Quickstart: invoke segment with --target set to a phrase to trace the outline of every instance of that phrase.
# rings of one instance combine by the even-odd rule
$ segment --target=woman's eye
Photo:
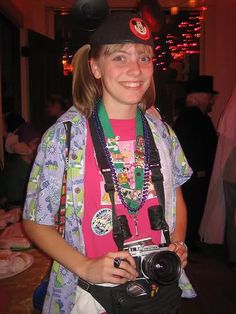
[[[140,62],[143,63],[149,63],[151,60],[152,59],[148,56],[141,56],[140,58]]]
[[[125,60],[125,56],[121,55],[117,55],[119,56],[116,56],[112,59],[115,61],[121,62],[125,62],[126,58]]]

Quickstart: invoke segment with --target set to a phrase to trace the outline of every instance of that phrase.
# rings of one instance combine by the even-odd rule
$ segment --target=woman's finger
[[[131,280],[135,280],[133,279],[136,278],[138,274],[136,270],[130,263],[128,258],[124,258],[122,259],[119,255],[117,258],[117,256],[114,258],[112,258],[112,269],[122,269],[129,274],[127,278]]]
[[[112,275],[116,277],[118,276],[119,277],[124,278],[128,280],[135,280],[137,276],[136,277],[136,272],[134,275],[124,269],[120,268],[115,268],[113,269],[112,270]]]
[[[185,265],[186,267],[188,254],[187,251],[187,246],[181,241],[177,241],[172,243],[171,243],[168,248],[171,251],[175,252],[180,258],[181,262],[181,265],[184,269]]]
[[[136,268],[135,260],[134,259],[130,254],[129,252],[125,251],[118,251],[120,252],[116,252],[108,253],[107,256],[114,258],[118,257],[122,259],[122,260],[126,260],[131,266],[131,267]]]

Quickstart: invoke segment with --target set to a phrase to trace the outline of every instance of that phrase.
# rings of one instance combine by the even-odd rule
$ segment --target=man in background
[[[56,122],[57,119],[65,112],[66,112],[69,107],[69,105],[68,100],[63,97],[59,95],[50,95],[47,101],[46,110],[47,117],[48,123],[47,127],[49,127]]]
[[[4,168],[0,175],[0,202],[3,204],[21,206],[23,206],[24,202],[26,188],[31,168],[37,149],[38,145],[40,141],[40,133],[29,123],[23,123],[18,129],[16,133],[18,137],[18,144],[24,144],[24,152],[22,151],[19,153],[12,153],[7,160]]]
[[[198,231],[203,213],[215,155],[217,143],[217,137],[215,129],[208,114],[211,110],[214,103],[217,92],[213,90],[213,76],[199,76],[187,83],[185,106],[180,112],[174,124],[174,129],[189,163],[193,171],[193,174],[191,178],[187,183],[183,185],[183,192],[188,211],[188,222],[186,238],[186,242],[190,250],[196,250],[199,239]]]

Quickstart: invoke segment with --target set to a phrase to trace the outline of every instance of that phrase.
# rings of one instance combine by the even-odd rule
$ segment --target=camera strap
[[[105,190],[109,195],[112,207],[112,216],[113,234],[113,238],[117,246],[119,251],[123,250],[124,241],[121,224],[117,217],[116,212],[114,195],[115,193],[115,188],[112,176],[112,173],[111,168],[108,161],[105,153],[102,147],[97,128],[96,129],[93,113],[88,119],[90,131],[95,151],[98,164],[105,181],[105,185],[104,186]]]
[[[101,172],[104,178],[105,184],[105,190],[109,195],[112,207],[113,238],[119,250],[123,250],[124,240],[121,223],[118,219],[116,212],[115,201],[114,197],[115,191],[114,181],[112,175],[112,170],[102,144],[101,140],[104,139],[104,135],[102,127],[96,127],[96,118],[93,112],[92,115],[88,118],[89,126],[93,144],[95,151],[98,164]],[[159,153],[157,148],[155,142],[151,129],[144,115],[142,115],[143,123],[145,123],[147,130],[147,135],[149,143],[150,154],[149,159],[149,168],[151,171],[151,179],[153,183],[156,193],[162,209],[162,229],[167,245],[170,243],[169,228],[167,223],[165,219],[165,201],[163,181],[163,176],[161,172],[161,165]]]
[[[144,123],[146,123],[146,125],[148,132],[148,136],[150,144],[149,146],[150,148],[149,167],[151,171],[151,179],[155,189],[156,194],[158,198],[162,211],[162,231],[164,235],[166,242],[167,245],[171,244],[170,243],[169,227],[167,221],[166,223],[165,214],[165,197],[163,181],[163,175],[161,171],[161,164],[159,152],[156,146],[154,138],[150,127],[148,122],[146,118],[144,116]]]

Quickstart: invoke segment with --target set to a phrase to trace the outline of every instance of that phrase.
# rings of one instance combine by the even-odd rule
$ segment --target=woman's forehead
[[[106,55],[109,55],[118,52],[127,52],[127,53],[132,50],[134,50],[138,53],[140,53],[153,54],[153,50],[152,47],[147,45],[135,43],[127,43],[123,44],[120,44],[104,45],[103,53]]]

